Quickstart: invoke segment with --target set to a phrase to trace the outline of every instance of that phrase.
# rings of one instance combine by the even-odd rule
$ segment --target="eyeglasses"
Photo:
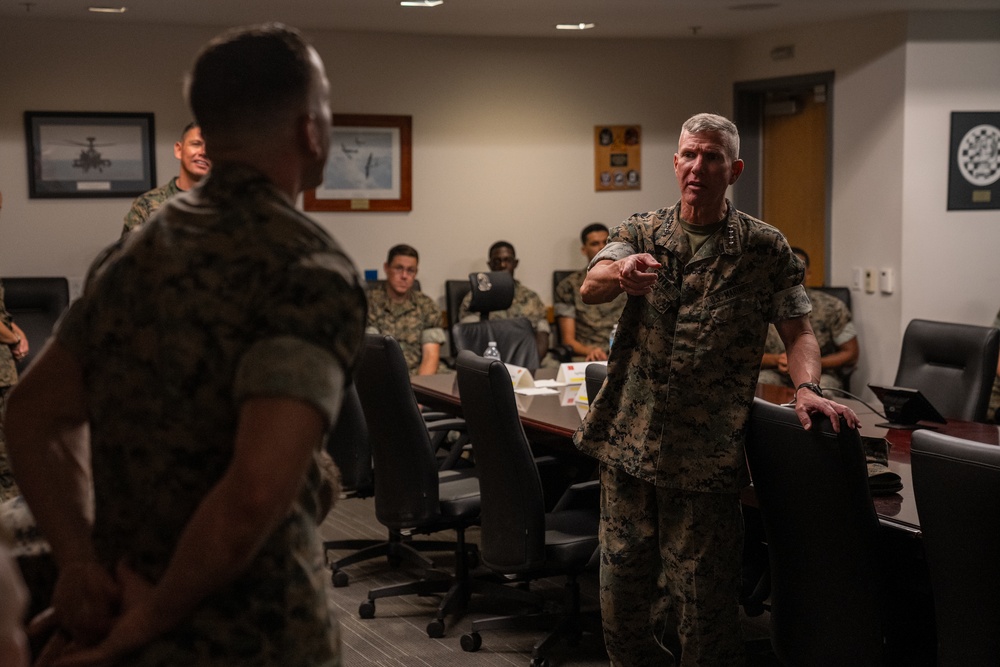
[[[395,265],[388,267],[391,272],[398,274],[403,274],[411,276],[416,276],[418,271],[417,267],[406,267]]]

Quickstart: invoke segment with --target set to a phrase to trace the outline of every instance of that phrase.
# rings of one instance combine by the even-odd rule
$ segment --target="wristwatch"
[[[817,384],[813,382],[806,382],[799,384],[796,388],[796,396],[799,389],[805,388],[809,390],[822,397],[823,395],[823,391],[821,387]]]

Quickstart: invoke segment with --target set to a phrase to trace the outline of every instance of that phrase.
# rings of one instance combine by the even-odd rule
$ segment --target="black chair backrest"
[[[814,289],[824,292],[839,299],[847,306],[848,310],[851,310],[852,306],[851,295],[850,288],[843,286],[821,286],[813,288]]]
[[[342,488],[352,496],[363,497],[371,496],[373,492],[373,472],[368,428],[364,413],[356,387],[353,383],[346,388],[340,412],[333,429],[327,438],[326,449],[340,471]]]
[[[564,279],[575,272],[575,270],[554,270],[553,273],[552,292],[553,296],[553,303],[555,300],[556,290],[559,284]]]
[[[438,470],[428,431],[410,384],[408,370],[398,342],[392,336],[366,333],[365,346],[355,377],[355,383],[368,427],[375,474],[375,502],[377,518],[385,527],[399,529],[418,526],[434,520],[439,514],[439,483]]]
[[[533,456],[518,414],[510,377],[503,363],[481,358],[468,350],[458,354],[456,365],[463,412],[475,453],[480,486],[481,558],[484,564],[498,571],[511,573],[535,569],[545,562],[545,507],[542,486]]]
[[[607,364],[592,363],[587,365],[585,372],[585,380],[588,402],[592,406],[607,376]]]
[[[934,601],[938,647],[938,666],[1000,665],[1000,573],[997,568],[1000,557],[1000,461],[1000,446],[967,441],[927,430],[913,432],[911,444],[912,481]]]
[[[535,335],[530,321],[524,317],[498,320],[482,320],[477,322],[456,324],[452,329],[456,354],[466,350],[481,355],[490,341],[496,342],[503,362],[523,367],[534,372],[540,365]]]
[[[513,301],[515,286],[512,274],[506,271],[492,271],[490,272],[469,273],[469,284],[472,295],[469,306],[469,311],[480,313],[482,319],[488,319],[490,312],[508,309]]]
[[[784,665],[881,665],[884,610],[884,575],[880,568],[879,525],[869,492],[865,457],[859,433],[842,425],[840,434],[834,433],[828,421],[815,421],[809,432],[803,429],[793,409],[754,399],[746,443],[747,458],[766,533],[771,573],[771,631],[774,650]]]
[[[465,296],[471,289],[471,284],[467,279],[463,280],[457,280],[451,279],[445,281],[445,304],[449,335],[450,348],[452,355],[457,354],[454,338],[452,332],[454,325],[458,323],[461,303]]]
[[[904,334],[895,385],[920,390],[944,418],[971,421],[985,421],[1000,349],[1000,331],[992,327],[914,319],[909,324]]]
[[[55,324],[69,303],[69,289],[68,280],[64,277],[19,277],[2,279],[5,292],[5,305],[13,320],[24,333],[29,343],[29,354],[17,363],[19,372],[23,372],[51,335]]]

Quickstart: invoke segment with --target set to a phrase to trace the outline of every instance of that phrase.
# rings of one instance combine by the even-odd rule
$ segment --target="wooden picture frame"
[[[25,111],[24,116],[29,182],[29,198],[88,198],[135,197],[156,186],[154,133],[154,113],[69,112]]]
[[[412,207],[412,148],[412,117],[393,115],[360,115],[334,114],[329,156],[324,172],[324,182],[315,189],[306,191],[303,196],[303,206],[306,211],[410,211]]]

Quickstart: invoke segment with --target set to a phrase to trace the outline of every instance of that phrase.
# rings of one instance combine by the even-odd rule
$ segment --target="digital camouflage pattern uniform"
[[[840,346],[855,338],[857,334],[851,318],[851,314],[844,302],[837,298],[820,290],[805,288],[812,305],[812,311],[809,316],[811,325],[820,349],[820,357],[838,352]],[[765,384],[792,386],[792,381],[789,375],[780,373],[774,369],[762,369],[758,381]],[[786,350],[774,326],[770,324],[765,345],[765,354],[780,354]],[[838,373],[838,369],[824,369],[820,381],[820,386],[842,389],[844,385],[842,376]]]
[[[146,222],[152,215],[166,200],[183,191],[178,188],[177,183],[178,177],[174,177],[166,184],[153,189],[141,195],[134,200],[124,219],[122,238]]]
[[[4,432],[4,419],[7,395],[16,383],[18,378],[16,366],[11,347],[0,343],[0,502],[10,499],[20,494],[12,474],[7,455]],[[3,282],[0,282],[0,321],[10,329],[12,319],[5,306]]]
[[[80,364],[85,382],[96,508],[93,538],[99,557],[111,568],[122,557],[153,582],[163,574],[180,535],[199,504],[231,462],[241,401],[258,395],[306,400],[333,421],[363,337],[366,301],[351,261],[323,230],[299,212],[260,174],[248,167],[217,166],[200,186],[171,200],[141,230],[110,248],[91,268],[82,298],[73,303],[56,331],[57,338]],[[328,611],[324,585],[326,574],[316,528],[319,469],[312,465],[297,501],[241,577],[205,599],[187,620],[128,659],[128,665],[154,666],[263,665],[326,667],[340,664],[337,628]]]
[[[627,295],[623,293],[610,302],[598,304],[587,304],[583,302],[580,290],[586,276],[586,270],[580,270],[569,275],[557,285],[555,293],[554,313],[556,317],[565,317],[575,320],[575,339],[585,346],[596,346],[608,352],[611,329],[618,321],[627,300]]]
[[[1000,376],[994,378],[991,397],[987,414],[987,419],[997,421],[997,411],[1000,410]],[[1000,312],[998,312],[993,325],[995,327],[1000,328]]]
[[[368,312],[366,333],[383,334],[391,335],[399,342],[410,373],[415,374],[419,369],[422,358],[422,346],[427,343],[444,344],[446,338],[441,322],[441,312],[433,300],[417,290],[411,289],[404,300],[399,303],[392,301],[388,293],[388,285],[377,285],[368,291]],[[446,366],[439,363],[438,372],[446,371]]]
[[[530,321],[535,332],[550,333],[550,328],[547,317],[547,310],[540,298],[533,290],[522,285],[519,281],[514,280],[515,288],[512,303],[508,310],[490,311],[490,319],[504,319],[520,317],[526,318]],[[480,315],[469,310],[472,296],[471,292],[464,297],[459,310],[459,321],[464,323],[480,321]]]
[[[721,666],[743,664],[738,605],[742,527],[739,492],[748,482],[743,443],[768,323],[808,314],[810,306],[801,283],[805,271],[778,230],[739,211],[729,203],[726,222],[693,253],[679,222],[679,206],[635,215],[611,231],[610,242],[592,261],[617,260],[636,253],[649,253],[663,265],[650,295],[628,298],[609,359],[607,380],[575,437],[580,450],[602,461],[601,598],[606,641],[613,666],[670,664],[664,646],[684,665]]]

